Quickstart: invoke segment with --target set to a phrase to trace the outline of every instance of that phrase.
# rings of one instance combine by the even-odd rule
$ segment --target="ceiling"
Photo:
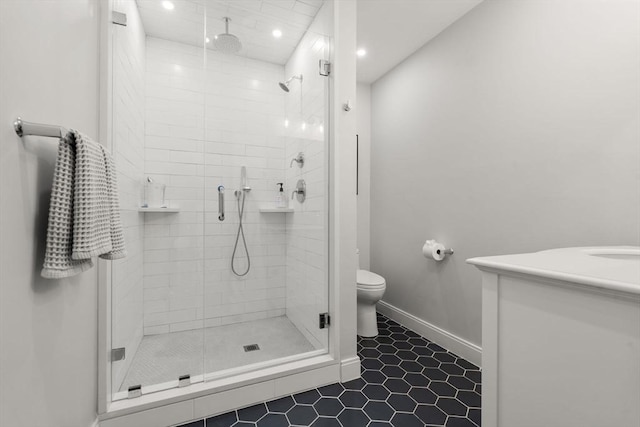
[[[240,55],[277,64],[285,64],[323,4],[323,0],[170,0],[174,6],[173,10],[164,9],[162,0],[136,0],[146,34],[150,36],[203,47],[206,37],[213,40],[214,35],[225,32],[223,17],[230,17],[229,32],[239,38],[243,46]],[[282,38],[276,39],[271,33],[276,28],[282,31]],[[209,48],[214,49],[212,43],[208,43]]]
[[[357,69],[357,82],[372,83],[405,59],[438,34],[473,8],[483,0],[358,0],[357,21],[357,38],[358,48],[364,48],[367,52],[366,56],[358,58]]]
[[[163,7],[163,0],[136,0],[147,35],[197,46],[204,46],[206,37],[212,39],[217,34],[224,32],[223,16],[231,17],[229,32],[239,37],[243,45],[240,55],[277,64],[285,64],[323,4],[324,0],[170,0],[176,8],[168,10]],[[358,82],[372,83],[405,59],[430,40],[481,2],[483,0],[358,0],[357,21],[357,47],[367,49],[366,57],[358,58],[357,77]],[[279,40],[273,37],[272,32],[276,28],[282,30],[282,36]],[[207,43],[209,49],[214,49],[212,43]]]

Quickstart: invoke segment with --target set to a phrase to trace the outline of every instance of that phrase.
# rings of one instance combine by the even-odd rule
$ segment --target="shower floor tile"
[[[481,372],[478,367],[383,316],[378,314],[379,337],[371,338],[358,338],[358,351],[362,364],[362,378],[345,383],[337,383],[202,420],[194,421],[179,427],[289,427],[293,426],[332,427],[422,427],[427,426],[468,427],[480,427]]]
[[[149,336],[145,336],[142,340],[120,389],[122,391],[133,385],[139,384],[146,386],[176,380],[181,375],[189,374],[193,376],[205,373],[209,373],[303,353],[315,350],[313,346],[285,316],[277,317],[223,326],[206,328],[202,330],[194,330]],[[245,352],[244,345],[258,344],[260,350]]]

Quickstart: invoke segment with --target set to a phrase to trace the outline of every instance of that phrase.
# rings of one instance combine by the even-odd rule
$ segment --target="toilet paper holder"
[[[441,244],[434,240],[427,240],[424,245],[422,249],[423,255],[427,258],[433,259],[437,261],[441,261],[448,255],[452,255],[455,251],[451,248],[446,248]]]
[[[452,248],[445,248],[443,252],[446,255],[452,255],[454,252]]]

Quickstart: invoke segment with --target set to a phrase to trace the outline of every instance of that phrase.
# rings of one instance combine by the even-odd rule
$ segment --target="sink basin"
[[[595,248],[593,249],[585,249],[582,251],[591,256],[594,256],[604,258],[620,260],[631,260],[640,261],[640,249],[628,248]]]

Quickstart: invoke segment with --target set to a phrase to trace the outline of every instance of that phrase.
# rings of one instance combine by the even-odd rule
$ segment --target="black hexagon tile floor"
[[[193,422],[179,427],[280,427],[301,426],[324,427],[422,427],[427,426],[480,427],[481,373],[478,367],[383,316],[378,314],[379,335],[374,338],[358,338],[358,352],[362,362],[362,378],[345,383],[338,383],[242,409],[207,419]]]

